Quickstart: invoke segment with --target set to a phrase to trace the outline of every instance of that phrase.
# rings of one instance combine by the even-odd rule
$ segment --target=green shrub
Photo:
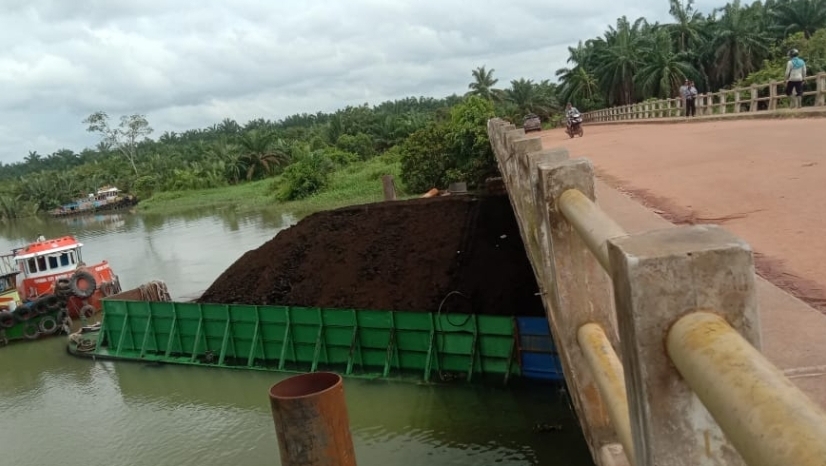
[[[280,179],[280,185],[277,191],[278,200],[285,201],[302,199],[310,196],[322,190],[329,183],[330,175],[335,166],[321,150],[302,157],[286,168]]]

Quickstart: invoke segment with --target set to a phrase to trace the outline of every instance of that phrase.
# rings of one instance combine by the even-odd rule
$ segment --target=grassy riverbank
[[[283,202],[276,199],[277,188],[282,181],[280,176],[249,183],[212,189],[163,192],[155,194],[150,198],[139,203],[138,212],[170,214],[201,209],[231,208],[241,212],[269,208],[275,208],[301,216],[317,211],[337,208],[342,206],[381,201],[383,197],[381,177],[387,174],[394,176],[399,198],[406,198],[404,187],[399,177],[400,165],[398,161],[387,157],[377,157],[367,161],[354,163],[332,173],[328,184],[322,191],[302,200]]]

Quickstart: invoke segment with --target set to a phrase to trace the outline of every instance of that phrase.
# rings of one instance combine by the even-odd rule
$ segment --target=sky
[[[237,0],[0,0],[0,157],[1,162],[21,161],[31,150],[45,156],[63,148],[79,151],[97,144],[97,137],[87,132],[82,120],[94,111],[105,111],[116,121],[122,114],[145,114],[157,137],[164,133],[209,126],[229,117],[242,124],[256,118],[276,120],[295,113],[337,110],[348,105],[372,104],[408,96],[442,97],[466,92],[472,69],[483,65],[494,69],[498,87],[506,87],[511,79],[555,80],[554,71],[566,65],[567,47],[600,34],[621,15],[664,21],[668,19],[668,0],[521,0],[514,2],[483,0],[338,0],[269,1]],[[700,0],[696,6],[705,13],[718,3]]]

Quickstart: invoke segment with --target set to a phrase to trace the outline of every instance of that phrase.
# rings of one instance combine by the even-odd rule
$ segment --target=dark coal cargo
[[[231,266],[207,289],[198,302],[431,312],[460,313],[494,315],[545,315],[535,280],[524,248],[513,211],[506,195],[462,195],[361,205],[316,213],[285,230],[257,249],[247,252]]]

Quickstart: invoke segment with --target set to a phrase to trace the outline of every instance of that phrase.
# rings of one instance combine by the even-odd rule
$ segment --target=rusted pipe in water
[[[578,189],[568,189],[559,196],[558,203],[558,208],[567,221],[571,224],[602,266],[604,270],[609,271],[609,261],[607,247],[607,240],[615,237],[626,236],[627,232],[590,199]]]
[[[609,417],[621,443],[625,454],[630,464],[635,464],[634,455],[634,447],[623,367],[603,329],[597,323],[587,323],[579,328],[577,335],[577,340],[595,380],[601,396],[604,400],[607,407]]]
[[[342,379],[338,374],[326,372],[317,372],[295,376],[284,380],[272,386],[269,391],[270,403],[278,441],[282,466],[357,466],[351,435]]]
[[[826,458],[826,413],[811,400],[720,316],[709,311],[696,311],[681,317],[670,329],[667,336],[667,352],[684,379],[715,419],[731,443],[749,466],[793,465],[798,466],[823,466]]]

